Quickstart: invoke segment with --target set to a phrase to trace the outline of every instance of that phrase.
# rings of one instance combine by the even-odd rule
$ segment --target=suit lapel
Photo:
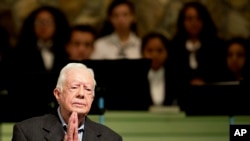
[[[91,141],[89,140],[94,141],[98,141],[100,136],[102,135],[100,131],[96,125],[96,123],[95,123],[88,118],[86,117],[84,130],[84,134],[83,138],[84,137],[83,141]]]
[[[49,141],[63,141],[64,136],[65,134],[62,126],[59,119],[56,115],[49,115],[46,119],[45,118],[46,122],[43,127],[43,129],[46,133],[44,137]],[[95,122],[91,121],[90,119],[86,117],[84,130],[83,139],[85,141],[99,141],[99,139],[101,136],[102,135],[100,130]]]
[[[47,120],[47,121],[44,126],[43,129],[44,130],[48,131],[47,132],[47,135],[46,133],[45,138],[49,141],[63,141],[64,136],[65,134],[62,126],[57,116],[53,115],[51,115]]]

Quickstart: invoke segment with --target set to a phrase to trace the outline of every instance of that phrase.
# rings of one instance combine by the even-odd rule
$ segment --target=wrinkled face
[[[130,28],[132,24],[134,21],[134,15],[131,11],[129,7],[125,4],[120,4],[122,5],[119,5],[113,9],[112,15],[110,16],[110,20],[115,30],[119,32],[120,31],[126,31],[130,30]]]
[[[152,64],[151,68],[155,69],[153,70],[158,70],[159,68],[163,66],[168,56],[168,53],[165,47],[164,46],[164,45],[159,38],[153,38],[149,40],[146,45],[144,50],[143,51],[143,57],[148,59],[152,59]]]
[[[191,7],[190,7],[186,9],[185,13],[184,26],[188,34],[192,37],[197,37],[201,31],[202,29],[203,24],[201,19],[200,19],[199,15],[196,10],[195,8]]]
[[[66,72],[66,80],[63,84],[63,88],[61,91],[57,89],[54,90],[54,94],[59,104],[60,104],[62,113],[67,115],[74,111],[78,113],[78,115],[86,115],[90,110],[94,97],[94,84],[92,76],[86,70],[78,69],[80,68]]]
[[[36,16],[34,24],[35,32],[37,36],[37,38],[41,39],[47,41],[45,40],[50,40],[53,36],[56,28],[55,26],[55,22],[52,15],[47,11],[42,11]]]
[[[94,40],[95,40],[93,35],[91,33],[87,32],[77,31],[73,31],[71,37],[70,42],[66,45],[66,49],[70,59],[73,60],[80,61],[84,60],[89,59],[89,58],[93,51],[94,47],[93,48]]]
[[[244,66],[246,62],[246,56],[244,47],[242,45],[235,43],[229,46],[231,47],[228,48],[227,59],[227,65],[229,69],[233,72],[238,73],[241,71]]]

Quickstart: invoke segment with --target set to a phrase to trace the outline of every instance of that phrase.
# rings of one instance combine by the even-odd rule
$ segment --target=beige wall
[[[15,38],[21,25],[23,20],[33,9],[42,4],[47,4],[56,6],[60,8],[65,12],[69,19],[71,24],[80,23],[88,23],[92,24],[97,27],[99,27],[105,17],[105,12],[107,6],[111,0],[0,0],[0,24],[4,25]],[[250,1],[246,0],[198,0],[205,4],[210,12],[219,30],[219,35],[224,38],[229,38],[233,36],[238,35],[245,37],[249,37],[250,31],[249,25],[250,23]],[[162,32],[171,38],[175,31],[175,24],[178,13],[184,2],[191,0],[132,0],[135,4],[136,8],[138,24],[139,34],[142,35],[151,30],[158,30]]]

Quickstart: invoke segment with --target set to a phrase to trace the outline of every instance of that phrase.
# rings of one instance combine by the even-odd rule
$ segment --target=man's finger
[[[76,112],[72,112],[71,116],[70,117],[68,122],[67,133],[65,134],[64,141],[78,141],[78,123],[77,114]]]
[[[73,119],[74,130],[73,128],[74,132],[73,137],[74,141],[78,141],[78,117],[76,112],[73,112],[74,120]]]

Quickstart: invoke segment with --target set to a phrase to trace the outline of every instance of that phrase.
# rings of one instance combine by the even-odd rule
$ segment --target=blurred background
[[[52,5],[58,7],[65,12],[71,24],[82,23],[89,23],[93,25],[98,29],[106,16],[106,9],[111,0],[41,0],[0,0],[0,24],[7,28],[12,38],[12,43],[15,43],[15,38],[17,35],[23,20],[25,19],[28,14],[39,6],[43,4],[47,4]],[[179,10],[185,2],[189,1],[191,0],[142,0],[132,0],[135,5],[138,25],[139,35],[142,36],[149,31],[154,30],[158,30],[165,33],[170,39],[172,37],[176,29],[176,22]],[[250,1],[246,0],[196,0],[203,3],[208,9],[214,21],[218,28],[219,35],[224,38],[228,38],[239,35],[244,37],[248,37],[250,33]]]
[[[174,105],[173,107],[165,108],[153,107],[147,111],[106,111],[104,117],[99,115],[89,115],[99,123],[101,117],[104,124],[112,128],[122,135],[125,141],[201,141],[229,141],[229,130],[230,124],[250,124],[250,116],[243,115],[227,116],[223,114],[223,116],[213,115],[194,116],[186,114]],[[16,46],[20,31],[23,22],[30,13],[41,5],[49,5],[57,7],[65,13],[71,25],[82,24],[90,24],[98,30],[100,30],[105,19],[108,6],[112,0],[0,0],[0,26],[7,30],[9,36],[11,46]],[[184,3],[195,0],[131,0],[135,6],[136,21],[138,24],[138,36],[142,37],[151,31],[157,31],[165,35],[168,39],[172,39],[176,32],[178,15]],[[250,38],[250,0],[197,0],[206,6],[214,22],[218,29],[218,34],[219,38],[227,40],[235,37]],[[0,123],[0,141],[7,141],[11,140],[13,123],[11,122]],[[199,114],[200,110],[197,104],[205,105],[211,112],[218,111],[223,113],[226,111],[220,111],[222,107],[210,106],[214,104],[211,100],[207,103],[203,101],[196,101],[195,106],[190,108]],[[231,91],[230,96],[227,95],[228,89],[225,93],[224,89],[220,91],[223,95],[209,99],[209,100],[216,99],[220,102],[224,102],[227,98],[232,99],[237,96],[238,92]],[[193,96],[188,100],[192,99],[195,103],[195,96],[204,99],[208,98],[197,93],[186,97]],[[0,104],[2,109],[9,110],[4,104]],[[210,91],[205,95],[208,96]],[[203,109],[205,114],[207,111]]]

